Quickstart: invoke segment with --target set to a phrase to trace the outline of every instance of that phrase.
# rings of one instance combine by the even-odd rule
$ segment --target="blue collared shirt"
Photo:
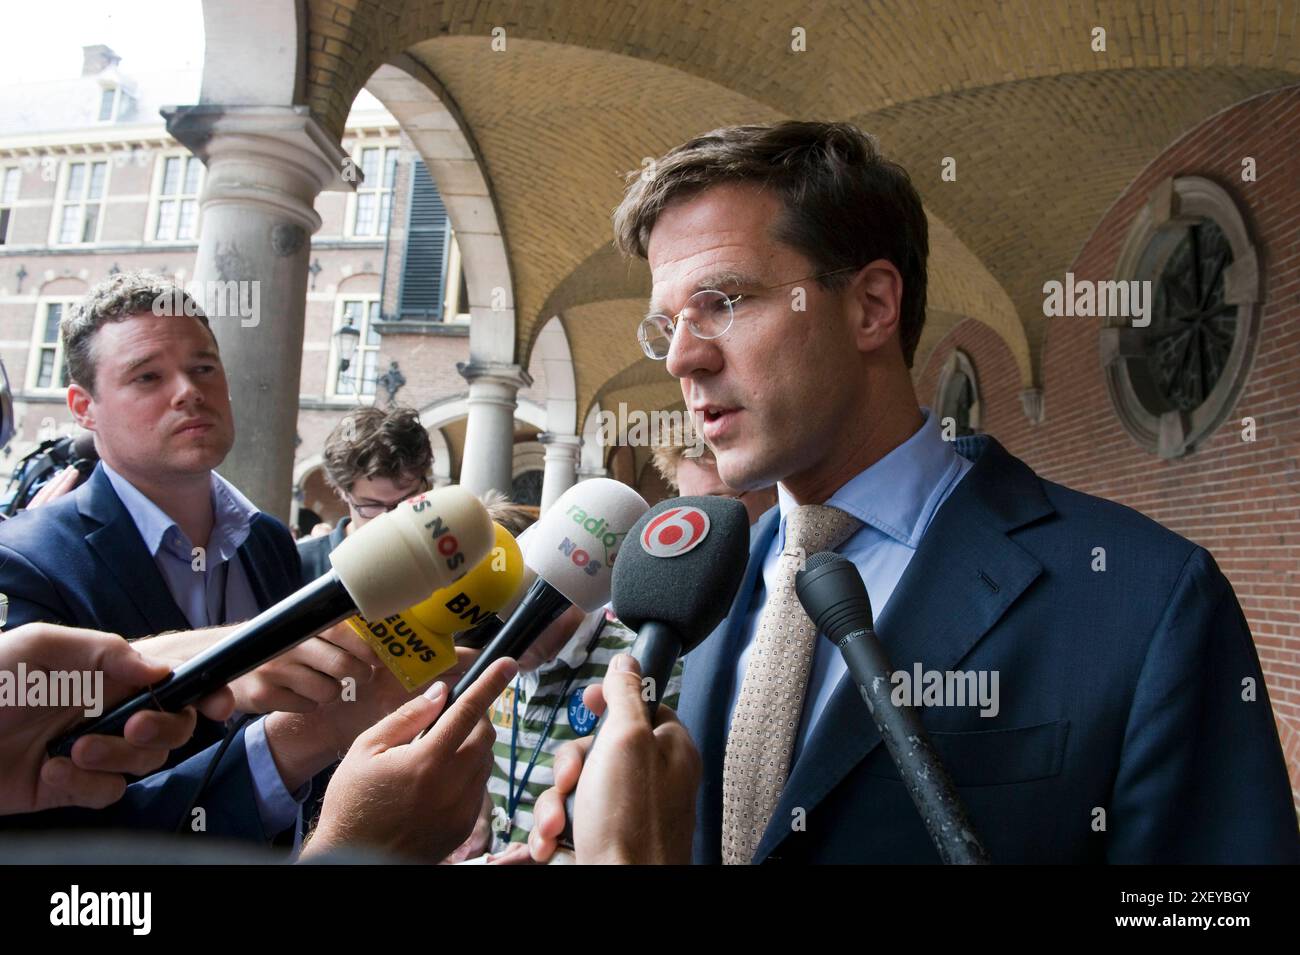
[[[130,515],[178,607],[194,629],[252,619],[260,610],[238,551],[251,533],[251,521],[258,511],[234,486],[214,472],[211,476],[214,523],[206,547],[199,551],[171,517],[103,460],[101,467]],[[265,832],[271,836],[295,824],[300,804],[309,792],[309,785],[293,795],[286,790],[265,737],[264,719],[258,719],[245,732],[245,746],[258,809]]]
[[[846,483],[825,502],[854,516],[865,525],[836,550],[855,564],[867,588],[875,617],[878,621],[937,511],[973,464],[956,453],[951,442],[943,440],[937,418],[927,409],[922,409],[926,420],[913,436]],[[792,765],[797,758],[847,669],[840,653],[829,641],[817,638]],[[763,559],[762,577],[766,593],[775,587],[788,515],[797,505],[786,489],[777,485],[781,523]],[[736,673],[728,714],[728,723],[738,697],[765,600],[755,602],[748,615],[744,645],[736,661]]]

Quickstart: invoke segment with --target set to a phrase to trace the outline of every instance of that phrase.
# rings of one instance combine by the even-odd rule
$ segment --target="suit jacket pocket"
[[[959,732],[930,731],[930,738],[956,786],[982,786],[1025,782],[1057,776],[1062,770],[1069,720],[1058,720],[1029,726],[981,731]],[[874,750],[863,765],[863,771],[870,775],[899,780],[900,776],[884,745]]]

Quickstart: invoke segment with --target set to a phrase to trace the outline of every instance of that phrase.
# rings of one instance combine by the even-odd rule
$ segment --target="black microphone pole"
[[[796,593],[816,628],[838,647],[857,687],[944,864],[989,864],[990,859],[967,815],[954,786],[914,708],[894,705],[891,697],[891,664],[875,633],[870,600],[856,567],[845,558],[827,551],[811,556],[796,576]]]

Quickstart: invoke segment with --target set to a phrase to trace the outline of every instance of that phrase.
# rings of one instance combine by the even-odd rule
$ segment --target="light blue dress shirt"
[[[926,420],[913,436],[846,483],[825,502],[854,516],[865,525],[836,550],[855,564],[866,586],[875,618],[879,619],[937,511],[973,464],[956,453],[951,442],[943,440],[937,418],[927,409],[922,409]],[[828,640],[818,636],[792,762],[796,760],[847,669],[839,651]],[[781,522],[763,562],[762,577],[766,593],[775,586],[788,515],[798,505],[783,487],[777,485]],[[728,714],[734,711],[765,600],[756,600],[748,615],[743,648],[737,659],[735,679]]]
[[[260,611],[238,550],[248,538],[257,508],[225,479],[212,472],[213,527],[200,564],[194,545],[171,517],[102,460],[101,467],[133,520],[166,583],[174,600],[194,629],[249,620]],[[245,746],[256,801],[264,830],[270,836],[294,825],[302,802],[310,791],[310,783],[292,795],[286,789],[269,748],[263,718],[253,722],[245,732]]]

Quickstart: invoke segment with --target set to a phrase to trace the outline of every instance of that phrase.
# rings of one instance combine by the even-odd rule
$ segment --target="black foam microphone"
[[[990,861],[947,772],[939,758],[914,708],[896,706],[891,699],[892,667],[876,634],[870,600],[860,574],[850,560],[829,551],[814,554],[796,575],[796,594],[815,627],[838,647],[853,679],[944,864],[986,864]]]
[[[700,644],[725,619],[745,572],[748,558],[749,524],[747,511],[740,501],[726,497],[694,496],[665,500],[647,512],[632,528],[613,573],[612,589],[614,614],[638,635],[632,650],[653,693],[647,701],[652,716],[678,657]]]
[[[650,692],[646,699],[648,713],[653,718],[679,656],[694,649],[725,619],[743,579],[748,561],[749,523],[747,510],[739,500],[724,497],[692,496],[665,500],[651,509],[631,528],[612,577],[613,610],[620,621],[638,633],[631,652],[640,664],[644,685]],[[558,842],[565,847],[573,848],[572,826],[576,792],[566,797],[566,824]]]

